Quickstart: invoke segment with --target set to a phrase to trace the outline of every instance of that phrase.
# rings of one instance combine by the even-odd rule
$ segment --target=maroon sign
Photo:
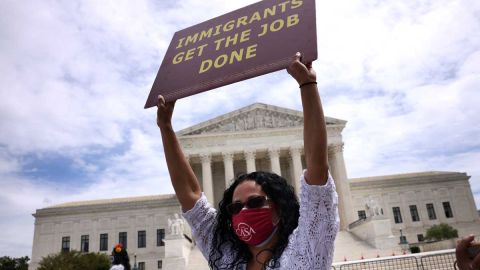
[[[316,27],[315,14],[315,0],[264,0],[180,31],[176,32],[167,51],[153,85],[144,108],[156,106],[158,94],[163,95],[167,102],[239,81],[286,68],[290,62],[293,55],[298,51],[302,52],[304,61],[308,62],[317,59]]]

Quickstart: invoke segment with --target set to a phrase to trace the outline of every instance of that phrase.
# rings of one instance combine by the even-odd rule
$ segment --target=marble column
[[[293,170],[293,176],[292,183],[294,187],[297,194],[298,196],[300,193],[300,176],[302,175],[303,171],[301,157],[302,147],[300,146],[290,147],[290,155],[292,160]]]
[[[328,146],[328,160],[331,174],[335,182],[339,200],[338,211],[339,209],[340,223],[340,230],[346,230],[349,224],[353,222],[357,219],[353,210],[353,206],[349,183],[348,181],[345,164],[343,156],[343,143],[338,145]]]
[[[211,154],[207,153],[205,153],[200,155],[201,160],[202,164],[202,173],[203,191],[209,202],[209,203],[213,204],[215,203],[213,193],[212,168],[211,170]]]
[[[226,152],[228,153],[222,153],[223,158],[225,175],[225,188],[228,188],[233,180],[234,178],[234,174],[233,157],[233,153]]]
[[[279,157],[280,153],[280,150],[276,148],[269,148],[268,151],[270,162],[271,167],[271,172],[278,174],[276,175],[281,175],[280,161]]]
[[[248,150],[244,152],[244,154],[246,159],[247,173],[250,173],[256,171],[256,167],[255,160],[256,153],[255,150]]]

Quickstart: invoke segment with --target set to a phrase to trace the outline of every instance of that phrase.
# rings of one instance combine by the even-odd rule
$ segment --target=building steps
[[[335,247],[334,256],[333,262],[349,261],[365,259],[369,258],[384,257],[392,256],[392,254],[398,255],[402,254],[401,248],[399,246],[393,249],[381,250],[377,249],[366,242],[360,239],[350,232],[346,231],[340,231],[337,235],[335,243]]]

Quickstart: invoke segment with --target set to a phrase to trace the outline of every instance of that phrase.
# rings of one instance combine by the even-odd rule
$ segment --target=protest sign
[[[271,0],[264,0],[180,31],[176,32],[170,44],[159,70],[144,108],[156,106],[158,94],[163,95],[166,101],[170,101],[264,74],[286,68],[296,52],[301,51],[304,63],[317,59],[315,7],[315,0],[289,0],[285,1]]]

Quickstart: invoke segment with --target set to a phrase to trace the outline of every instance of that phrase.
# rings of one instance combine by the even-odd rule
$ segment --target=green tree
[[[2,256],[4,257],[0,257],[0,270],[28,270],[28,264],[29,258],[28,256],[17,258],[13,258],[6,256]]]
[[[39,262],[39,266],[38,270],[109,270],[111,265],[109,257],[105,254],[101,253],[85,253],[77,251],[70,251],[68,252],[63,252],[45,257]]]
[[[428,240],[432,240],[437,241],[455,238],[459,237],[458,236],[458,231],[449,225],[444,223],[440,223],[442,224],[432,226],[432,227],[427,230],[425,239],[426,238]]]

